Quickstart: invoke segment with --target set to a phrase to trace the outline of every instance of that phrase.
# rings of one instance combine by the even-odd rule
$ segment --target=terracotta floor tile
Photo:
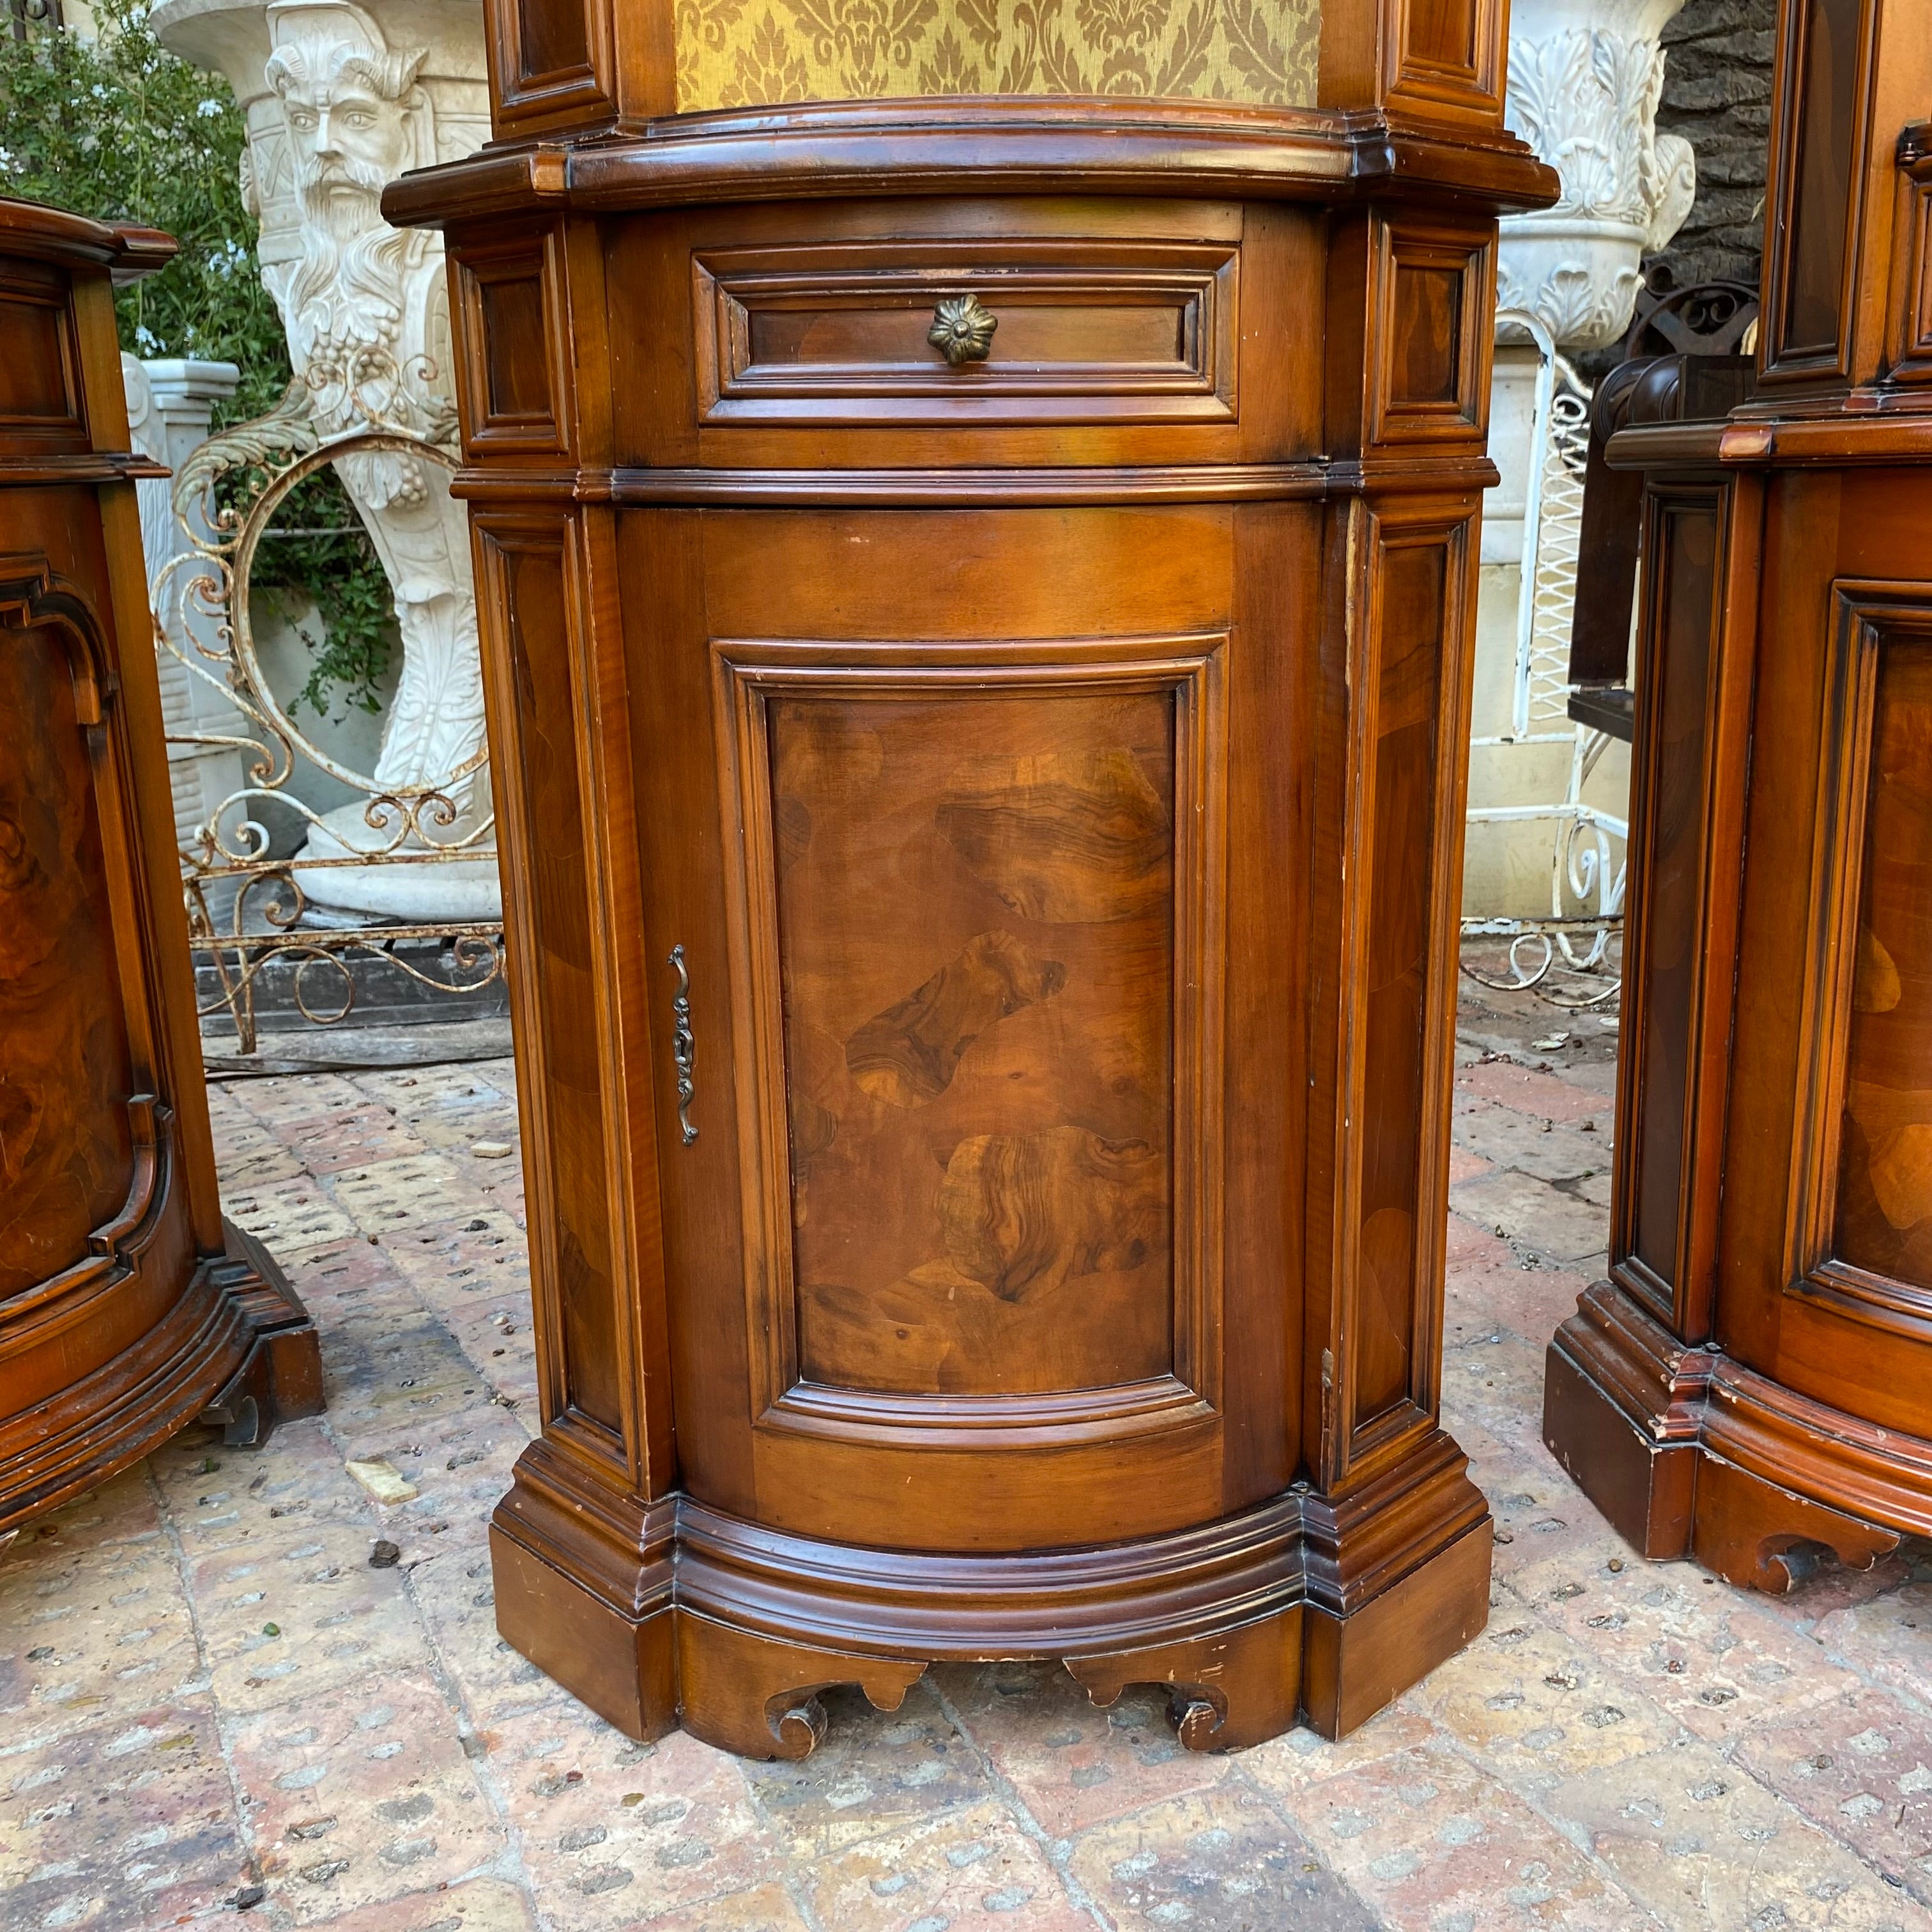
[[[536,1932],[537,1922],[532,1901],[520,1886],[498,1878],[476,1878],[389,1900],[325,1920],[308,1922],[320,1932]]]
[[[1577,1298],[1589,1282],[1582,1273],[1547,1267],[1524,1268],[1513,1257],[1504,1264],[1465,1264],[1448,1270],[1445,1282],[1445,1345],[1454,1346],[1497,1328],[1504,1329],[1539,1349],[1546,1348],[1559,1324],[1576,1312]]]
[[[629,1927],[710,1899],[747,1891],[778,1878],[782,1860],[778,1840],[759,1815],[740,1762],[680,1732],[648,1746],[632,1742],[568,1699],[537,1712],[515,1713],[483,1734],[484,1770],[496,1782],[539,1904],[555,1924],[578,1932]]]
[[[284,1424],[259,1449],[228,1449],[213,1428],[192,1427],[151,1457],[149,1466],[187,1556],[193,1562],[212,1552],[246,1546],[264,1540],[284,1548],[304,1522],[320,1524],[360,1520],[367,1498],[344,1471],[343,1456],[317,1418]]]
[[[454,1881],[496,1856],[503,1836],[476,1782],[442,1692],[427,1674],[367,1677],[348,1695],[325,1694],[257,1712],[228,1726],[230,1755],[260,1874],[279,1912],[304,1924]]]
[[[298,1122],[332,1117],[358,1108],[368,1096],[349,1078],[340,1074],[329,1073],[222,1082],[221,1092],[250,1117],[278,1130]]]
[[[508,1165],[520,1160],[520,1122],[514,1097],[500,1096],[488,1101],[478,1096],[470,1105],[442,1109],[416,1118],[414,1128],[426,1145],[454,1156],[466,1156],[478,1141],[508,1144],[513,1151],[507,1156],[496,1156],[494,1164]]]
[[[389,1106],[373,1101],[361,1106],[287,1125],[280,1130],[278,1138],[310,1173],[320,1177],[367,1166],[374,1162],[424,1154],[425,1143]]]
[[[270,1889],[248,1923],[355,1932],[999,1932],[1378,1928],[1445,1932],[1696,1925],[1726,1932],[1928,1932],[1932,1831],[1932,1571],[1913,1547],[1860,1576],[1828,1568],[1786,1599],[1760,1598],[1628,1551],[1539,1443],[1544,1348],[1597,1257],[1566,1270],[1517,1265],[1545,1190],[1559,1180],[1568,1236],[1603,1248],[1610,1066],[1598,1058],[1546,1075],[1502,1060],[1467,1064],[1455,1098],[1464,1195],[1484,1160],[1485,1226],[1452,1216],[1444,1411],[1496,1513],[1496,1614],[1479,1643],[1339,1746],[1301,1732],[1225,1759],[1181,1751],[1156,1691],[1134,1690],[1105,1713],[1052,1666],[941,1668],[892,1714],[836,1692],[826,1743],[802,1766],[745,1767],[684,1737],[630,1744],[511,1651],[495,1634],[484,1526],[536,1416],[520,1163],[470,1152],[484,1138],[518,1144],[512,1070],[499,1062],[231,1084],[212,1096],[230,1198],[288,1267],[321,1326],[330,1411],[249,1455],[197,1429],[154,1462],[29,1528],[0,1565],[0,1926],[68,1912],[109,1932],[162,1932],[185,1912],[223,1922],[256,1853]],[[1472,1041],[1504,1049],[1574,1024],[1468,997]],[[419,1494],[378,1509],[341,1466],[364,1454],[388,1459]],[[368,1568],[377,1535],[400,1546],[395,1568]]]
[[[1514,1266],[1516,1261],[1507,1242],[1495,1234],[1492,1228],[1481,1226],[1453,1211],[1448,1216],[1445,1250],[1447,1264],[1452,1268],[1468,1265]]]
[[[653,1932],[808,1932],[808,1927],[789,1893],[782,1886],[772,1884],[706,1900],[698,1906],[674,1910],[650,1922]]]
[[[1925,1580],[1924,1545],[1909,1540],[1899,1550],[1880,1558],[1864,1570],[1853,1570],[1832,1561],[1824,1563],[1784,1596],[1761,1595],[1761,1606],[1805,1634],[1816,1637],[1825,1620],[1841,1610],[1854,1609]]]
[[[1293,1821],[1300,1795],[1313,1786],[1438,1737],[1435,1726],[1413,1706],[1412,1697],[1384,1709],[1344,1739],[1333,1742],[1304,1726],[1238,1754],[1239,1772],[1271,1794]]]
[[[1766,1723],[1788,1723],[1855,1683],[1851,1674],[1832,1663],[1822,1647],[1761,1608],[1751,1592],[1732,1589],[1688,1563],[1653,1564],[1608,1543],[1598,1552],[1564,1553],[1510,1576],[1505,1587],[1543,1620],[1562,1630],[1687,1729],[1710,1741],[1735,1740]]]
[[[946,1714],[932,1686],[923,1682],[914,1686],[898,1711],[881,1713],[855,1687],[838,1687],[820,1694],[830,1720],[826,1736],[807,1761],[746,1764],[744,1773],[754,1798],[789,1856],[799,1860],[822,1858],[862,1840],[897,1830],[910,1821],[989,1799],[993,1782],[974,1749]]]
[[[374,1537],[370,1528],[346,1522],[310,1524],[296,1520],[283,1534],[207,1556],[195,1566],[190,1580],[213,1689],[225,1713],[243,1714],[288,1706],[327,1692],[346,1691],[374,1674],[419,1670],[428,1661],[429,1645],[397,1568],[373,1569],[368,1562]]]
[[[1506,1330],[1497,1330],[1488,1339],[1473,1340],[1464,1347],[1445,1348],[1442,1372],[1442,1400],[1445,1411],[1474,1418],[1504,1439],[1525,1426],[1526,1417],[1540,1417],[1545,1349]]]
[[[428,1222],[447,1220],[464,1197],[464,1187],[457,1168],[444,1156],[424,1152],[380,1160],[338,1172],[329,1180],[329,1191],[334,1201],[362,1232],[382,1238],[394,1237]]]
[[[1830,1928],[1830,1932],[1925,1932],[1932,1919],[1912,1898],[1886,1883],[1840,1846],[1707,1746],[1693,1744],[1568,1780],[1541,1801],[1544,1810],[1582,1834],[1620,1884],[1666,1925],[1702,1932],[1798,1932],[1798,1928]]]
[[[1436,1748],[1408,1750],[1312,1788],[1296,1814],[1314,1846],[1366,1900],[1377,1926],[1450,1932],[1504,1932],[1504,1928],[1552,1928],[1566,1932],[1628,1932],[1633,1918],[1629,1901],[1593,1870],[1569,1840],[1513,1793],[1460,1757]]]
[[[1812,1634],[1823,1651],[1856,1661],[1859,1667],[1928,1704],[1932,1704],[1932,1582],[1913,1582],[1882,1597],[1833,1611],[1817,1622]]]
[[[374,1288],[394,1286],[403,1278],[399,1256],[360,1234],[351,1234],[335,1242],[304,1251],[290,1260],[279,1256],[292,1286],[312,1312],[344,1307]]]
[[[201,1660],[178,1562],[164,1531],[144,1469],[129,1472],[26,1528],[21,1543],[0,1564],[0,1739],[22,1740],[98,1726],[197,1690]]]
[[[212,1910],[245,1881],[245,1856],[210,1700],[202,1697],[178,1705],[164,1705],[50,1741],[0,1744],[0,1912],[8,1928],[99,1928],[104,1932]]]
[[[1513,1783],[1549,1781],[1592,1766],[1617,1762],[1666,1748],[1678,1736],[1678,1726],[1654,1704],[1604,1670],[1588,1647],[1540,1623],[1516,1624],[1498,1617],[1472,1646],[1442,1666],[1410,1694],[1409,1701],[1498,1776]]]
[[[800,1875],[819,1922],[839,1932],[1093,1932],[1094,1920],[1075,1905],[1040,1847],[1000,1805],[988,1804],[941,1814],[806,1866]]]
[[[407,1568],[407,1588],[424,1619],[437,1661],[479,1731],[520,1712],[556,1702],[566,1695],[496,1633],[493,1585],[487,1547],[465,1544]]]
[[[1455,1212],[1480,1227],[1506,1229],[1508,1241],[1514,1250],[1528,1250],[1562,1264],[1594,1252],[1602,1240],[1602,1211],[1592,1204],[1543,1180],[1510,1168],[1498,1168],[1485,1176],[1460,1184],[1451,1192]]]
[[[1180,1746],[1168,1714],[1168,1696],[1154,1687],[1130,1686],[1112,1707],[1098,1709],[1062,1666],[1046,1664],[1002,1664],[938,1675],[969,1732],[1045,1831],[1054,1838],[1066,1838],[1094,1823],[1172,1796],[1216,1784],[1226,1778],[1231,1759],[1223,1754],[1194,1753]]]
[[[1606,1096],[1566,1079],[1533,1070],[1509,1061],[1498,1060],[1460,1070],[1454,1082],[1459,1091],[1496,1102],[1534,1118],[1568,1123],[1601,1115],[1609,1104]]]
[[[360,1232],[350,1214],[333,1199],[319,1181],[304,1173],[296,1178],[239,1188],[224,1178],[221,1204],[226,1216],[247,1232],[272,1244],[272,1252],[284,1265],[298,1264],[304,1254],[340,1244]]]
[[[302,1160],[272,1127],[256,1120],[238,1106],[217,1124],[223,1149],[221,1172],[224,1186],[232,1192],[242,1192],[296,1178],[309,1172]]]
[[[417,1119],[508,1101],[514,1107],[515,1098],[514,1062],[508,1058],[419,1065],[406,1069],[370,1069],[348,1076],[356,1090],[371,1097],[397,1102]]]
[[[1932,1718],[1885,1692],[1860,1687],[1808,1712],[1801,1725],[1760,1727],[1745,1736],[1736,1759],[1774,1793],[1853,1850],[1868,1865],[1905,1885],[1924,1903],[1932,1904]]]
[[[1356,1895],[1258,1795],[1238,1784],[1176,1798],[1089,1831],[1078,1839],[1071,1861],[1074,1876],[1117,1926],[1154,1928],[1184,1926],[1191,1932],[1372,1932],[1376,1922]]]

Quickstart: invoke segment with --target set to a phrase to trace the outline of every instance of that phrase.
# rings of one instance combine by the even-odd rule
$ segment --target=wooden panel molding
[[[1927,814],[1923,778],[1932,730],[1932,586],[1840,581],[1833,586],[1834,647],[1821,733],[1812,905],[1804,970],[1804,1010],[1814,1020],[1802,1042],[1786,1250],[1792,1292],[1815,1295],[1873,1326],[1932,1341],[1932,1192],[1928,1192],[1925,1150],[1932,1148],[1932,1012],[1927,1009],[1932,955],[1924,908],[1932,882],[1932,817]]]
[[[38,262],[15,260],[0,266],[0,435],[80,449],[87,446],[87,427],[67,279],[56,268]]]
[[[1450,1032],[1449,1011],[1439,996],[1456,940],[1456,923],[1444,909],[1457,903],[1461,760],[1458,748],[1467,673],[1468,536],[1467,513],[1384,511],[1370,520],[1367,604],[1376,616],[1364,636],[1352,759],[1360,794],[1344,940],[1352,1022],[1346,1049],[1340,1268],[1345,1318],[1334,1364],[1323,1364],[1324,1391],[1336,1406],[1340,1468],[1358,1472],[1435,1424],[1438,1366]]]
[[[473,462],[486,455],[557,460],[571,456],[573,403],[569,333],[565,327],[559,259],[560,234],[550,231],[461,250],[452,258],[458,292],[458,387],[464,400],[465,457]]]
[[[530,1229],[534,1279],[541,1284],[539,1369],[546,1420],[580,1450],[618,1468],[628,1468],[629,1400],[624,1367],[630,1325],[618,1280],[608,1198],[615,1153],[598,1040],[599,925],[596,844],[586,812],[586,695],[577,641],[584,627],[576,611],[581,540],[574,520],[526,514],[478,518],[479,579],[488,595],[485,646],[490,682],[492,740],[514,778],[498,800],[506,825],[544,850],[544,866],[506,880],[520,910],[514,928],[516,1037],[524,1073],[519,1094],[533,1147]]]
[[[1896,257],[1898,284],[1888,377],[1894,382],[1913,384],[1932,383],[1932,121],[1912,122],[1900,135],[1897,151],[1898,169]]]
[[[487,0],[487,43],[494,123],[500,137],[558,125],[594,125],[614,118],[617,110],[612,11],[608,0]]]
[[[693,257],[700,423],[1231,422],[1237,413],[1238,245],[1138,243],[1072,237],[1026,246],[962,243],[702,250]],[[930,337],[939,304],[966,297],[981,304],[992,328],[983,356],[950,365]]]
[[[1489,335],[1474,322],[1492,310],[1492,249],[1463,230],[1381,220],[1374,224],[1375,289],[1381,359],[1370,400],[1369,440],[1376,446],[1439,442],[1479,443],[1486,429],[1490,363]]]
[[[734,905],[734,1000],[760,1104],[740,1114],[754,1246],[748,1337],[766,1424],[848,1435],[910,1426],[931,1442],[1020,1428],[1039,1442],[1137,1432],[1213,1410],[1220,1375],[1220,1008],[1226,969],[1225,636],[956,645],[724,640],[712,644],[724,814],[744,830]],[[842,1007],[846,963],[878,953],[842,883],[886,862],[903,868],[905,893],[950,875],[950,896],[920,903],[892,1000],[871,1015]],[[868,1330],[883,1320],[903,1347],[881,1354]],[[916,901],[883,902],[894,925]]]

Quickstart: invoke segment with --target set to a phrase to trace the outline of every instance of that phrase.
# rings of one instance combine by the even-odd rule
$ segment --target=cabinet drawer
[[[1047,424],[1060,423],[1231,423],[1235,419],[1238,244],[1055,238],[1046,242],[956,242],[700,250],[692,256],[699,425]],[[940,340],[951,325],[952,356]]]

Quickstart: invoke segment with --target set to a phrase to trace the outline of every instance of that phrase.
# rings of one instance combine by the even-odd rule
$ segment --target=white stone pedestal
[[[152,602],[168,643],[156,642],[178,846],[190,847],[223,806],[245,783],[242,757],[234,746],[187,741],[243,735],[242,716],[214,680],[224,681],[226,658],[219,639],[219,618],[190,594],[193,580],[212,572],[190,562],[168,569],[170,561],[194,548],[174,516],[170,481],[145,478],[136,485]],[[234,393],[241,372],[231,363],[169,358],[144,362],[123,355],[122,369],[133,447],[174,470],[207,438],[212,409]]]

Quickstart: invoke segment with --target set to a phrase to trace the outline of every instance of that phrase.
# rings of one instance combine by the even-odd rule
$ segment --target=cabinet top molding
[[[178,246],[174,238],[160,231],[136,225],[114,225],[37,202],[0,199],[0,248],[11,254],[70,266],[109,268],[116,285],[125,285],[158,271],[172,258]]]
[[[1560,191],[1559,178],[1516,136],[1501,128],[1455,128],[1382,110],[1248,110],[1174,101],[947,99],[920,102],[832,103],[784,110],[676,117],[633,136],[496,145],[468,159],[400,177],[384,193],[383,213],[397,226],[424,226],[525,211],[594,211],[794,198],[1053,193],[1337,201],[1388,196],[1450,196],[1472,213],[1548,206]]]

